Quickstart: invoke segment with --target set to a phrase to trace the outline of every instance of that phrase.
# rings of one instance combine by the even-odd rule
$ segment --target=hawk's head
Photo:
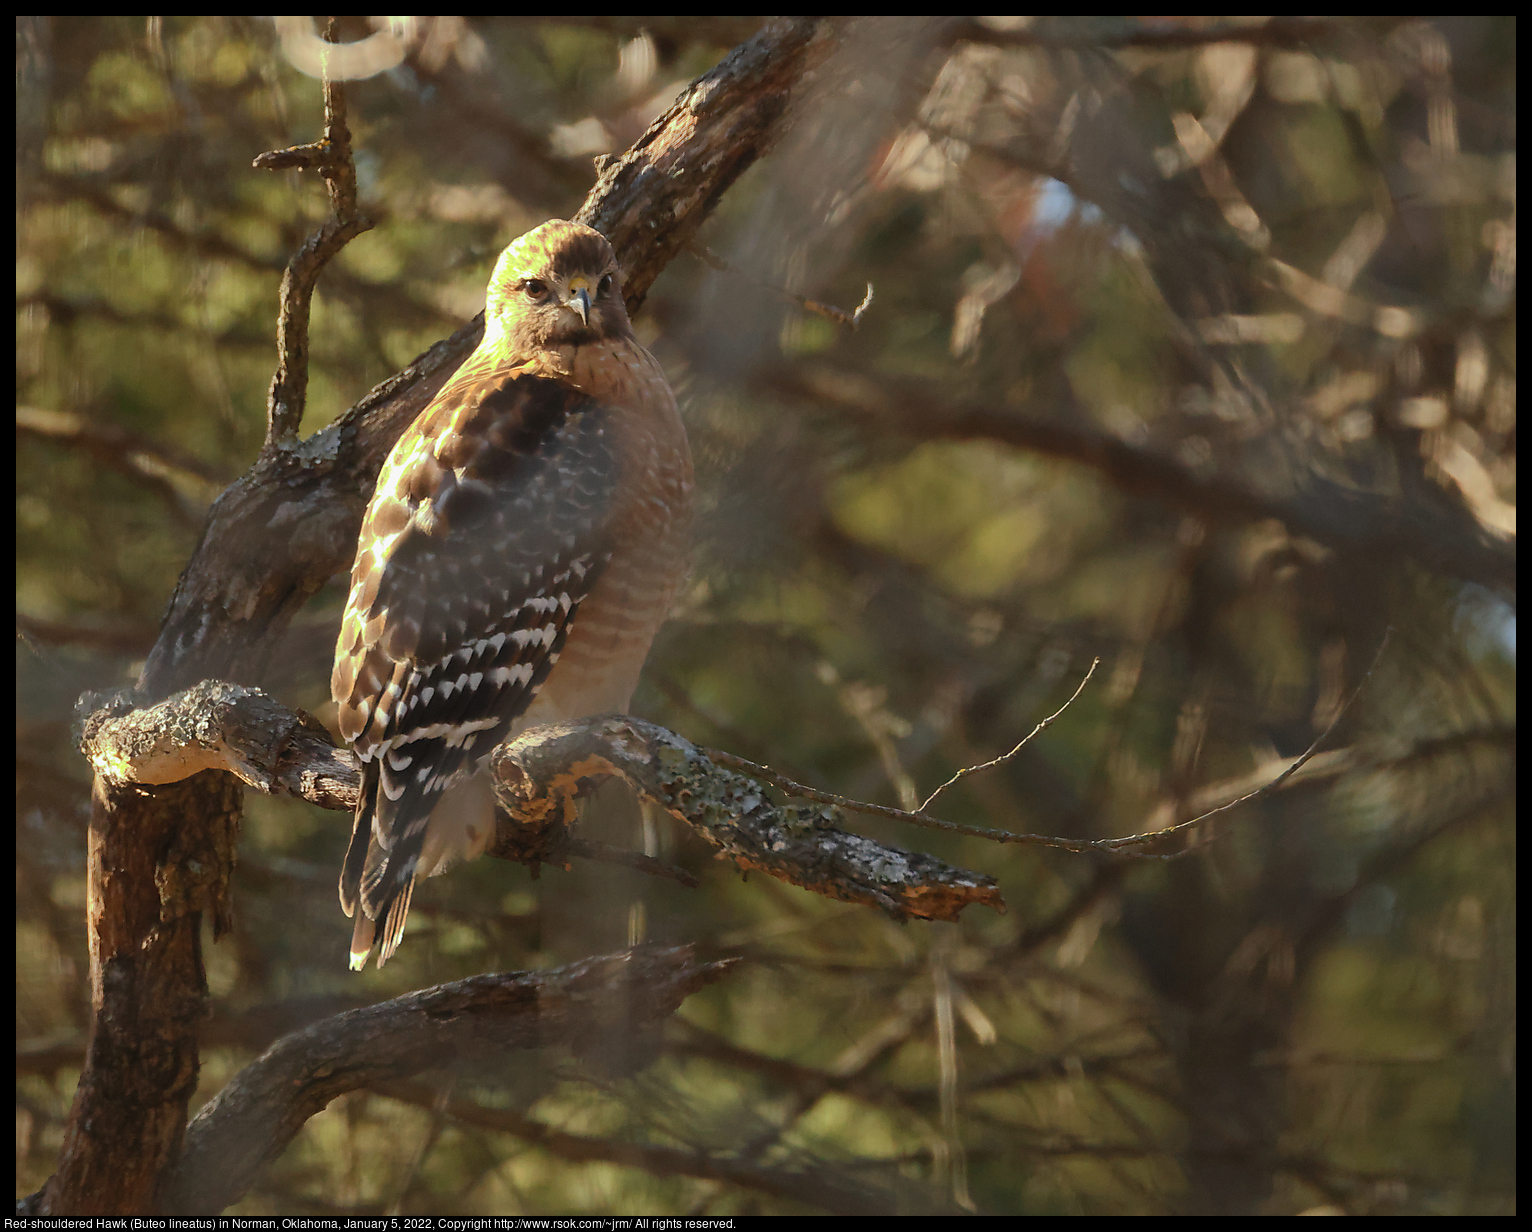
[[[604,236],[588,226],[554,219],[524,234],[503,251],[489,283],[486,307],[486,338],[495,333],[503,339],[512,354],[518,356],[632,333],[622,294],[622,279],[613,250]]]

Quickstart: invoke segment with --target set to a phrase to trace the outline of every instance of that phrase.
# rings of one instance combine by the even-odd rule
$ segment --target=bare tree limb
[[[24,1206],[29,1214],[115,1215],[153,1209],[161,1171],[178,1154],[200,1065],[196,1034],[205,1010],[206,985],[201,953],[201,914],[210,907],[216,936],[229,926],[227,890],[241,819],[240,787],[229,775],[206,772],[150,791],[133,785],[114,787],[99,778],[93,788],[87,871],[93,1031],[54,1175]]]
[[[327,808],[354,810],[359,772],[350,750],[334,747],[325,728],[303,711],[290,711],[261,690],[207,680],[152,707],[136,710],[131,693],[85,694],[77,705],[78,742],[97,775],[113,786],[175,783],[207,770],[221,770],[270,795],[279,790]]]
[[[775,20],[692,85],[624,155],[604,162],[597,184],[574,220],[594,227],[609,238],[623,267],[625,298],[630,315],[637,312],[655,278],[676,254],[688,246],[727,188],[775,143],[795,84],[834,47],[829,26],[816,20],[796,18]]]
[[[591,1048],[670,1015],[688,995],[724,976],[732,962],[698,963],[691,948],[640,948],[547,971],[476,976],[328,1018],[278,1041],[206,1104],[188,1128],[181,1158],[167,1177],[160,1205],[165,1212],[207,1214],[239,1201],[310,1118],[343,1093],[514,1050],[571,1042],[577,1050]]]
[[[1369,682],[1389,644],[1386,636],[1368,670],[1344,706],[1303,754],[1274,774],[1264,768],[1239,787],[1218,783],[1199,794],[1197,815],[1121,837],[1084,840],[967,826],[928,814],[858,801],[795,782],[765,767],[717,750],[702,750],[662,727],[619,714],[535,728],[498,747],[491,756],[498,798],[509,815],[500,817],[489,854],[534,866],[576,855],[621,862],[685,882],[690,875],[655,862],[572,838],[576,800],[605,778],[622,778],[642,796],[699,832],[724,857],[745,871],[757,870],[825,896],[878,907],[896,918],[953,919],[975,901],[1005,910],[993,878],[952,868],[931,857],[887,847],[839,828],[840,810],[880,816],[995,841],[1150,859],[1176,858],[1195,846],[1163,854],[1142,851],[1260,796],[1275,793],[1307,767]],[[135,711],[128,694],[81,699],[80,745],[106,784],[172,783],[202,772],[222,770],[263,791],[283,790],[329,808],[354,808],[357,774],[353,762],[308,715],[294,715],[258,690],[207,682],[149,710]],[[1095,662],[1070,699],[1006,756],[965,769],[944,785],[1006,761],[1072,704],[1094,671]],[[775,806],[753,780],[830,807],[819,809]],[[1353,764],[1349,753],[1338,751],[1324,756],[1319,774],[1330,777]]]

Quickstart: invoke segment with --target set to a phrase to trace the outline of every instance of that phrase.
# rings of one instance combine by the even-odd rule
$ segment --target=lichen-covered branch
[[[845,817],[833,805],[777,805],[758,782],[714,763],[702,750],[663,728],[624,715],[609,715],[581,722],[536,728],[499,747],[491,758],[497,793],[514,820],[511,845],[496,844],[495,852],[525,861],[559,858],[561,840],[574,819],[574,800],[595,782],[615,776],[631,784],[644,798],[694,829],[714,847],[717,855],[746,871],[759,871],[824,896],[878,907],[897,919],[955,920],[964,907],[978,903],[1005,910],[996,882],[990,877],[954,868],[930,856],[884,845],[841,828]]]
[[[175,783],[207,770],[225,771],[268,795],[281,791],[327,808],[354,810],[357,791],[357,765],[349,750],[335,747],[323,726],[304,712],[290,710],[262,691],[219,681],[204,681],[149,708],[136,709],[132,693],[84,694],[77,706],[79,746],[103,781],[113,786]]]

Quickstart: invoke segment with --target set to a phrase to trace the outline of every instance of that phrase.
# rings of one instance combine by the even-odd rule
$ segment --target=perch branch
[[[626,866],[694,885],[691,874],[646,856],[573,836],[575,800],[599,780],[616,776],[702,835],[721,857],[748,871],[760,871],[827,897],[876,906],[897,918],[953,919],[972,902],[1004,908],[993,879],[950,867],[931,857],[885,846],[837,827],[840,812],[834,808],[778,807],[752,782],[662,727],[623,716],[604,716],[577,723],[534,728],[497,750],[492,759],[504,808],[488,854],[532,865],[579,857]],[[78,722],[79,745],[104,783],[114,787],[176,783],[206,771],[222,771],[263,792],[289,794],[337,811],[354,809],[359,774],[350,752],[332,746],[322,726],[302,712],[293,713],[260,690],[213,681],[202,683],[151,708],[134,710],[130,694],[90,695],[81,700]]]
[[[897,919],[953,920],[972,902],[1005,909],[994,879],[948,866],[932,857],[889,847],[839,828],[839,809],[776,805],[747,777],[722,767],[706,752],[661,727],[625,716],[608,715],[578,723],[538,727],[497,748],[491,757],[497,795],[519,825],[513,858],[524,860],[557,859],[559,841],[574,819],[574,800],[594,782],[613,777],[624,779],[645,798],[693,828],[714,847],[716,855],[747,871],[759,871],[826,897],[878,907]]]
[[[112,786],[165,784],[181,781],[205,770],[222,770],[268,795],[281,791],[327,808],[353,810],[357,799],[358,769],[349,750],[334,747],[324,727],[303,711],[290,711],[261,690],[207,680],[152,707],[137,710],[131,693],[85,694],[77,705],[77,742],[101,779]]]

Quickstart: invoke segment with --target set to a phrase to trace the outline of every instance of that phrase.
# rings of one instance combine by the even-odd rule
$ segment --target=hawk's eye
[[[521,288],[533,301],[539,301],[546,297],[548,290],[547,284],[538,279],[524,279],[521,283]]]
[[[605,295],[610,289],[612,285],[612,277],[609,273],[601,279],[598,288],[598,295]]]

